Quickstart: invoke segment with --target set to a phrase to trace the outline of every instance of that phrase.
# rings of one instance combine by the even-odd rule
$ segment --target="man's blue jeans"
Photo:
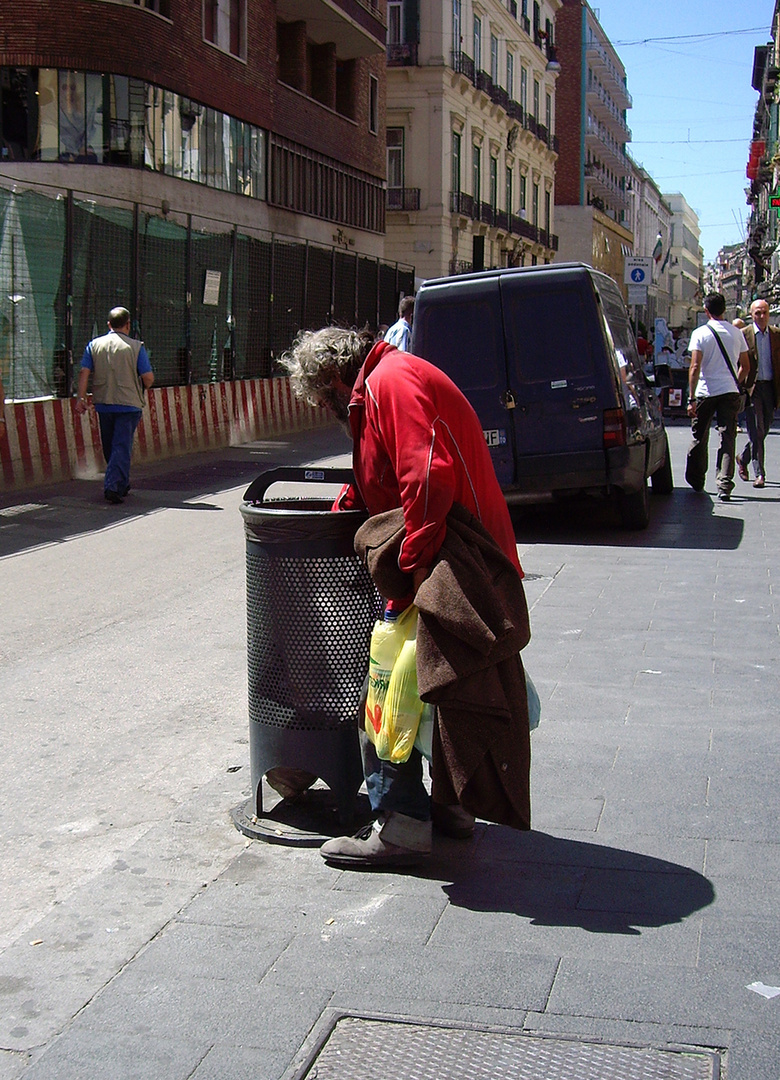
[[[418,749],[413,749],[409,758],[405,763],[396,764],[378,758],[374,748],[361,723],[358,727],[365,782],[370,803],[374,814],[386,816],[391,813],[399,813],[421,821],[428,821],[431,817],[430,798],[423,784],[422,773],[422,757]]]
[[[104,480],[104,490],[113,492],[124,498],[129,488],[130,463],[135,432],[142,415],[140,409],[129,412],[104,412],[98,410],[98,415],[103,453],[107,464]]]

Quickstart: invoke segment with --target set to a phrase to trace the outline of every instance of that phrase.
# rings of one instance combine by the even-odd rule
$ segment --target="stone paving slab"
[[[745,988],[753,980],[780,986],[778,797],[775,770],[780,651],[776,487],[724,506],[679,487],[670,498],[652,498],[652,526],[643,534],[624,533],[605,508],[578,515],[547,508],[515,516],[532,615],[533,640],[523,655],[544,701],[542,725],[532,736],[534,832],[523,834],[480,822],[470,843],[437,839],[430,864],[408,873],[351,873],[328,867],[316,851],[248,842],[230,823],[229,811],[248,794],[246,719],[241,701],[243,555],[239,520],[223,527],[220,507],[236,512],[235,492],[207,497],[208,513],[187,514],[188,540],[219,561],[217,577],[198,597],[209,636],[225,689],[209,684],[203,660],[196,685],[168,695],[159,680],[138,705],[126,686],[113,697],[93,671],[72,671],[62,693],[94,711],[82,746],[47,743],[40,709],[52,709],[67,738],[68,703],[56,699],[34,602],[26,641],[14,646],[14,686],[30,696],[17,707],[50,764],[63,752],[73,771],[60,793],[79,791],[80,769],[98,770],[107,746],[106,775],[89,777],[79,812],[62,819],[71,829],[46,837],[11,813],[28,777],[11,768],[6,809],[8,850],[34,861],[41,893],[52,897],[42,918],[16,912],[22,931],[10,936],[0,960],[0,1025],[0,1080],[94,1078],[280,1080],[329,1008],[656,1046],[722,1047],[729,1080],[780,1080],[780,997],[768,1001]],[[174,688],[192,661],[187,640],[170,642],[173,615],[159,612],[146,624],[139,589],[130,640],[169,656]],[[165,519],[162,475],[144,495],[156,511],[120,519],[129,543],[152,542]],[[131,773],[137,760],[138,776],[110,828],[87,824],[105,804],[100,780]],[[122,640],[108,603],[96,604],[96,635]],[[159,709],[155,758],[143,740],[143,709]],[[682,478],[687,428],[670,429],[675,475]],[[106,545],[95,518],[84,540],[96,553]],[[39,550],[40,570],[54,579],[57,564],[50,549]],[[80,638],[56,656],[74,666],[85,639]],[[185,513],[181,487],[171,508],[180,535]],[[112,739],[115,710],[131,718],[121,739]],[[165,599],[178,618],[188,606],[174,589]],[[24,764],[24,747],[8,738],[11,765]],[[70,891],[45,873],[73,874]],[[5,537],[24,558],[23,535]],[[61,531],[77,505],[59,509]],[[77,599],[70,581],[63,585],[65,604]],[[190,737],[192,759],[180,750]]]

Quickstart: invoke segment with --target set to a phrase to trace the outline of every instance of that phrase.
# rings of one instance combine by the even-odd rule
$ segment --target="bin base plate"
[[[253,799],[249,798],[231,811],[231,817],[238,830],[248,837],[266,842],[289,846],[318,847],[333,837],[353,833],[374,818],[366,795],[359,795],[355,801],[355,811],[352,820],[345,823],[340,820],[338,806],[334,795],[327,787],[313,787],[294,800],[281,799],[259,816],[254,813]]]

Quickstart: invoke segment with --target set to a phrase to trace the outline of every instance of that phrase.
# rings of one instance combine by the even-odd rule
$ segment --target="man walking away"
[[[118,306],[110,311],[108,321],[109,331],[106,335],[92,340],[86,347],[82,360],[78,386],[76,411],[83,414],[88,407],[86,396],[91,373],[93,377],[93,400],[98,416],[103,453],[107,465],[104,480],[104,498],[112,504],[121,503],[130,489],[129,476],[134,435],[142,414],[145,390],[154,384],[154,376],[148,355],[142,342],[130,337],[130,315],[127,309]]]
[[[748,465],[752,462],[754,477],[753,487],[760,488],[765,487],[765,441],[772,424],[775,410],[780,402],[780,328],[769,325],[769,306],[766,300],[753,301],[750,310],[752,321],[744,330],[748,351],[750,369],[746,384],[748,390],[752,389],[752,394],[748,401],[745,416],[748,440],[738,459],[738,468],[740,479],[749,481]]]
[[[411,329],[413,318],[415,302],[413,297],[407,296],[401,300],[399,307],[399,319],[387,331],[384,336],[385,342],[395,345],[400,351],[409,352]]]
[[[692,422],[692,443],[687,455],[686,481],[696,491],[703,491],[707,472],[709,429],[715,417],[720,438],[717,460],[718,500],[728,502],[734,485],[735,448],[740,397],[749,369],[747,345],[742,331],[723,318],[726,304],[723,294],[713,293],[704,298],[704,306],[709,316],[708,322],[694,331],[690,339],[689,397],[688,412]]]

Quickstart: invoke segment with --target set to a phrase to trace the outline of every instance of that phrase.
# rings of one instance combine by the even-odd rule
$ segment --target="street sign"
[[[652,276],[652,267],[653,261],[651,257],[626,256],[625,260],[624,269],[624,284],[646,285],[650,283]]]
[[[647,301],[648,288],[646,284],[637,285],[629,282],[627,291],[628,293],[628,303],[632,305],[646,305]]]

